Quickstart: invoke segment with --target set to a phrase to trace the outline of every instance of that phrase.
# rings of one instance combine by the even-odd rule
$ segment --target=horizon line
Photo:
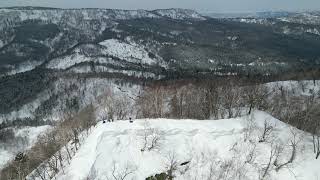
[[[320,9],[299,9],[293,10],[277,9],[279,10],[273,9],[268,10],[246,11],[225,11],[207,10],[193,9],[189,8],[173,7],[167,8],[151,9],[146,8],[136,9],[113,8],[92,7],[85,7],[69,8],[65,8],[49,6],[0,6],[0,9],[4,9],[27,8],[35,8],[52,9],[52,10],[56,9],[64,10],[91,9],[95,9],[114,10],[135,11],[142,10],[148,11],[163,10],[178,9],[187,10],[191,10],[195,11],[199,13],[205,13],[224,14],[242,14],[255,13],[274,12],[289,12],[287,13],[293,12],[291,13],[298,12],[315,12],[320,11]]]

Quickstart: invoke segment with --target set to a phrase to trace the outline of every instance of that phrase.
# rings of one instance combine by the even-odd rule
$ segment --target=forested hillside
[[[291,13],[285,12],[261,13],[237,16],[212,14],[202,15],[192,10],[182,9],[138,10],[100,9],[67,9],[32,7],[0,8],[0,141],[1,179],[49,179],[75,177],[72,164],[77,162],[77,154],[86,154],[87,138],[93,137],[97,145],[101,142],[93,135],[102,133],[100,137],[123,137],[126,142],[131,132],[136,139],[144,136],[144,148],[138,150],[142,162],[146,157],[144,153],[153,152],[153,145],[160,141],[154,129],[143,128],[141,123],[137,126],[123,125],[122,120],[160,118],[169,124],[172,119],[217,120],[226,119],[221,121],[208,123],[212,126],[224,122],[238,130],[237,135],[245,136],[254,131],[256,136],[246,137],[243,144],[239,145],[227,136],[234,131],[225,125],[226,132],[206,132],[206,137],[216,133],[231,143],[224,146],[230,148],[231,155],[241,152],[249,158],[259,157],[269,164],[265,165],[257,164],[255,160],[245,161],[235,158],[245,169],[235,168],[234,158],[211,162],[222,168],[212,169],[206,161],[201,168],[213,173],[221,173],[225,169],[238,169],[227,178],[232,179],[239,175],[243,179],[268,178],[289,174],[282,169],[290,169],[293,164],[297,173],[303,171],[297,167],[298,161],[304,163],[309,167],[320,155],[320,126],[319,122],[320,90],[320,24],[318,12]],[[168,168],[158,164],[152,167],[160,169],[139,169],[140,177],[154,179],[153,176],[183,177],[197,177],[194,169],[176,173],[180,166]],[[203,129],[202,125],[195,129],[183,130],[189,127],[174,124],[168,126],[173,132],[176,126],[181,129],[175,135],[166,130],[167,137],[174,137],[202,139],[198,137]],[[288,141],[289,144],[268,144],[274,140],[270,135],[278,136],[282,133],[286,133],[287,139],[274,138],[281,141]],[[105,177],[92,169],[80,178],[94,179]],[[256,156],[256,147],[270,149],[271,156]],[[254,120],[259,126],[238,125],[238,120],[248,124],[248,118],[259,114]],[[113,124],[111,129],[113,134],[105,135],[110,129],[103,127],[108,121]],[[117,175],[115,163],[113,174],[107,175],[122,179],[121,173]],[[112,131],[125,126],[127,131],[121,134]],[[242,152],[243,145],[254,146],[249,152]],[[145,131],[145,135],[135,134],[134,128]],[[242,170],[252,170],[253,174],[238,174]],[[184,159],[186,164],[196,164],[192,159]],[[297,134],[302,137],[301,144],[295,139]],[[120,146],[124,146],[121,140],[112,142]],[[160,124],[159,129],[165,129],[166,124]],[[101,168],[98,164],[92,163],[94,168]],[[185,141],[176,145],[186,146]],[[182,153],[182,159],[190,156]],[[116,152],[122,149],[107,149]],[[305,151],[307,155],[305,160],[302,155]],[[202,176],[210,179],[208,173]],[[146,141],[151,137],[151,145]],[[303,177],[311,177],[302,172]],[[155,155],[160,159],[164,160],[162,156]],[[88,161],[95,161],[95,156]],[[137,148],[137,144],[129,147]],[[275,124],[269,123],[270,118]],[[111,169],[112,162],[108,162]],[[102,149],[109,144],[104,144]]]

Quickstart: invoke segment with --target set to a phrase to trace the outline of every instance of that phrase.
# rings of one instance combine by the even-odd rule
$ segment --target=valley
[[[68,9],[37,7],[2,7],[0,14],[0,180],[86,179],[91,180],[145,179],[149,180],[170,179],[199,179],[203,180],[232,179],[254,180],[259,179],[300,179],[307,180],[320,178],[318,171],[320,150],[320,110],[320,13],[316,11],[294,12],[270,12],[235,14],[202,13],[186,9],[127,10],[94,8]]]

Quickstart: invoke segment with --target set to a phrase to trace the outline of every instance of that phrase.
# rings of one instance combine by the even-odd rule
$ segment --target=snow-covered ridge
[[[176,179],[186,180],[193,179],[218,179],[217,176],[226,171],[229,173],[223,175],[224,179],[233,179],[240,177],[240,179],[252,180],[261,179],[270,157],[270,152],[274,147],[275,142],[284,147],[279,158],[279,162],[285,161],[290,155],[291,151],[290,146],[286,144],[294,137],[301,140],[297,146],[297,153],[294,161],[289,167],[276,171],[272,166],[264,179],[282,179],[293,180],[297,177],[303,180],[313,179],[319,176],[318,168],[320,162],[314,158],[309,135],[303,133],[276,119],[264,112],[257,111],[251,116],[246,116],[241,118],[212,121],[180,120],[157,119],[137,120],[132,124],[127,121],[120,121],[112,123],[98,124],[81,147],[72,160],[70,165],[66,167],[64,171],[57,175],[56,178],[62,180],[76,180],[89,178],[93,180],[104,179],[109,179],[115,176],[122,176],[127,173],[127,179],[145,179],[150,176],[164,172],[167,172],[170,162],[175,161],[175,170],[173,173]],[[258,143],[259,134],[262,133],[265,121],[269,123],[275,128],[271,135],[273,143]],[[159,143],[155,148],[148,151],[141,151],[144,145],[144,136],[150,132],[152,137],[159,137]],[[248,135],[248,128],[253,128],[255,129]],[[222,167],[229,167],[228,171]],[[249,139],[244,141],[244,137]]]
[[[178,19],[182,20],[187,19],[192,19],[203,20],[207,19],[205,18],[201,15],[195,11],[194,10],[186,9],[161,9],[152,11],[159,15],[165,17],[173,19]]]
[[[116,39],[109,39],[99,43],[99,45],[88,44],[79,46],[72,51],[69,55],[64,56],[51,60],[46,66],[47,68],[52,69],[58,69],[65,70],[81,63],[87,62],[91,62],[101,64],[112,64],[115,66],[123,66],[122,63],[127,62],[142,65],[153,65],[157,64],[163,67],[166,66],[161,57],[155,54],[154,57],[150,57],[150,55],[147,49],[144,45],[138,44],[134,42],[129,40],[123,41]],[[142,76],[142,74],[138,75],[140,73],[138,72],[133,73],[121,71],[116,71],[109,68],[104,68],[97,66],[96,72],[111,72],[109,73],[117,72],[131,75],[135,74],[138,76]],[[83,69],[75,69],[74,73],[75,72],[90,72],[90,66],[88,66]],[[155,75],[146,75],[149,77]],[[96,56],[99,55],[99,57]]]
[[[317,34],[318,32],[316,31],[319,31],[314,29],[316,24],[316,26],[320,24],[320,13],[315,11],[316,12],[294,12],[290,13],[286,12],[273,14],[263,13],[261,15],[253,16],[241,16],[229,17],[232,19],[236,21],[238,21],[246,23],[251,23],[269,25],[273,25],[279,22],[292,23],[301,25],[301,29],[302,27],[303,29],[303,25],[311,25],[312,28],[306,27],[307,31],[306,29],[305,31],[310,33]],[[304,31],[302,28],[301,32],[302,31]]]
[[[303,13],[299,13],[292,16],[277,18],[280,20],[286,22],[292,22],[296,23],[305,24],[319,25],[320,23],[320,14],[317,12],[305,12]]]
[[[5,16],[10,16],[10,19],[19,18],[21,21],[31,19],[40,19],[45,21],[49,20],[53,22],[59,22],[63,18],[67,18],[71,16],[78,17],[87,20],[107,19],[114,20],[122,20],[140,18],[163,18],[161,17],[183,20],[187,19],[202,20],[206,19],[198,13],[192,10],[184,9],[166,9],[150,11],[144,10],[131,10],[109,9],[13,9],[9,9],[2,8],[4,9],[0,9],[0,20]]]
[[[267,11],[265,12],[260,12],[236,13],[211,13],[213,12],[203,13],[203,14],[210,17],[217,18],[271,18],[284,17],[298,13],[299,12],[295,12],[277,11]]]
[[[75,66],[68,70],[68,72],[77,73],[90,73],[94,72],[99,73],[116,73],[121,74],[132,77],[143,78],[147,78],[160,79],[164,77],[163,75],[157,75],[151,72],[145,72],[133,70],[121,70],[108,67],[100,65],[96,65],[93,69],[90,65],[84,65],[80,66]]]

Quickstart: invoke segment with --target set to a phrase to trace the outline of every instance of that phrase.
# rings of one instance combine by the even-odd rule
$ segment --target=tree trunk
[[[248,114],[250,115],[252,111],[253,105],[254,104],[250,104],[250,106]]]

